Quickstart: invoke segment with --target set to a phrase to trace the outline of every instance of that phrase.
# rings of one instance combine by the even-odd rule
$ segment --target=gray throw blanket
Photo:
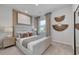
[[[40,39],[45,36],[41,35],[37,35],[39,36],[35,37],[23,40],[22,45],[26,48],[27,48],[27,44],[30,42]]]
[[[30,39],[23,40],[22,45],[26,48],[27,48],[27,44],[30,42],[34,41],[38,38],[34,37],[32,38],[28,38]]]

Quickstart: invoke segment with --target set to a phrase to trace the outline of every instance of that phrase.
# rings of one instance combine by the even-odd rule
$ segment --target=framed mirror
[[[74,12],[74,55],[79,55],[79,4]]]

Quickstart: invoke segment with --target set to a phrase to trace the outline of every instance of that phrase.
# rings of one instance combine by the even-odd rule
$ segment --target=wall
[[[52,15],[51,20],[51,25],[52,23],[51,27],[52,41],[54,41],[66,44],[71,45],[73,45],[74,36],[74,32],[73,29],[74,31],[73,26],[73,22],[74,24],[73,19],[73,13],[72,6],[70,7],[62,8],[62,9],[54,11],[53,13],[52,11],[52,13],[51,17]],[[64,21],[60,22],[63,24],[68,24],[69,26],[66,30],[61,32],[55,31],[52,27],[53,24],[56,24],[56,22],[54,18],[54,17],[59,16],[63,16],[61,15],[65,15],[65,17]]]
[[[8,8],[4,6],[0,5],[0,29],[4,28],[5,26],[7,28],[12,26],[12,9],[10,8]],[[7,33],[0,31],[0,38],[5,36],[9,33]],[[11,32],[11,34],[12,34],[12,33]]]
[[[73,4],[73,11],[75,11],[77,9],[78,5],[79,4]]]
[[[4,6],[0,6],[0,25],[5,26],[12,26],[12,9],[10,8],[8,8]]]

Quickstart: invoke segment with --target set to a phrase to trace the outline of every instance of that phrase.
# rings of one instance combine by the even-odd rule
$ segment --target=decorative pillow
[[[25,37],[28,37],[29,35],[27,31],[25,34]]]
[[[19,38],[20,38],[20,33],[16,33],[16,37]]]
[[[33,36],[33,33],[32,32],[28,32],[29,36]]]
[[[20,36],[20,38],[23,38],[28,37],[28,33],[21,33]]]
[[[23,34],[21,32],[20,34],[20,38],[23,38]]]

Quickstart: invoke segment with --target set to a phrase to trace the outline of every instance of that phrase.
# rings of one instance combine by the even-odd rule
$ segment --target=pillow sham
[[[33,33],[32,32],[28,32],[29,36],[33,36]]]
[[[20,36],[20,38],[24,38],[29,36],[28,33],[21,33]]]

